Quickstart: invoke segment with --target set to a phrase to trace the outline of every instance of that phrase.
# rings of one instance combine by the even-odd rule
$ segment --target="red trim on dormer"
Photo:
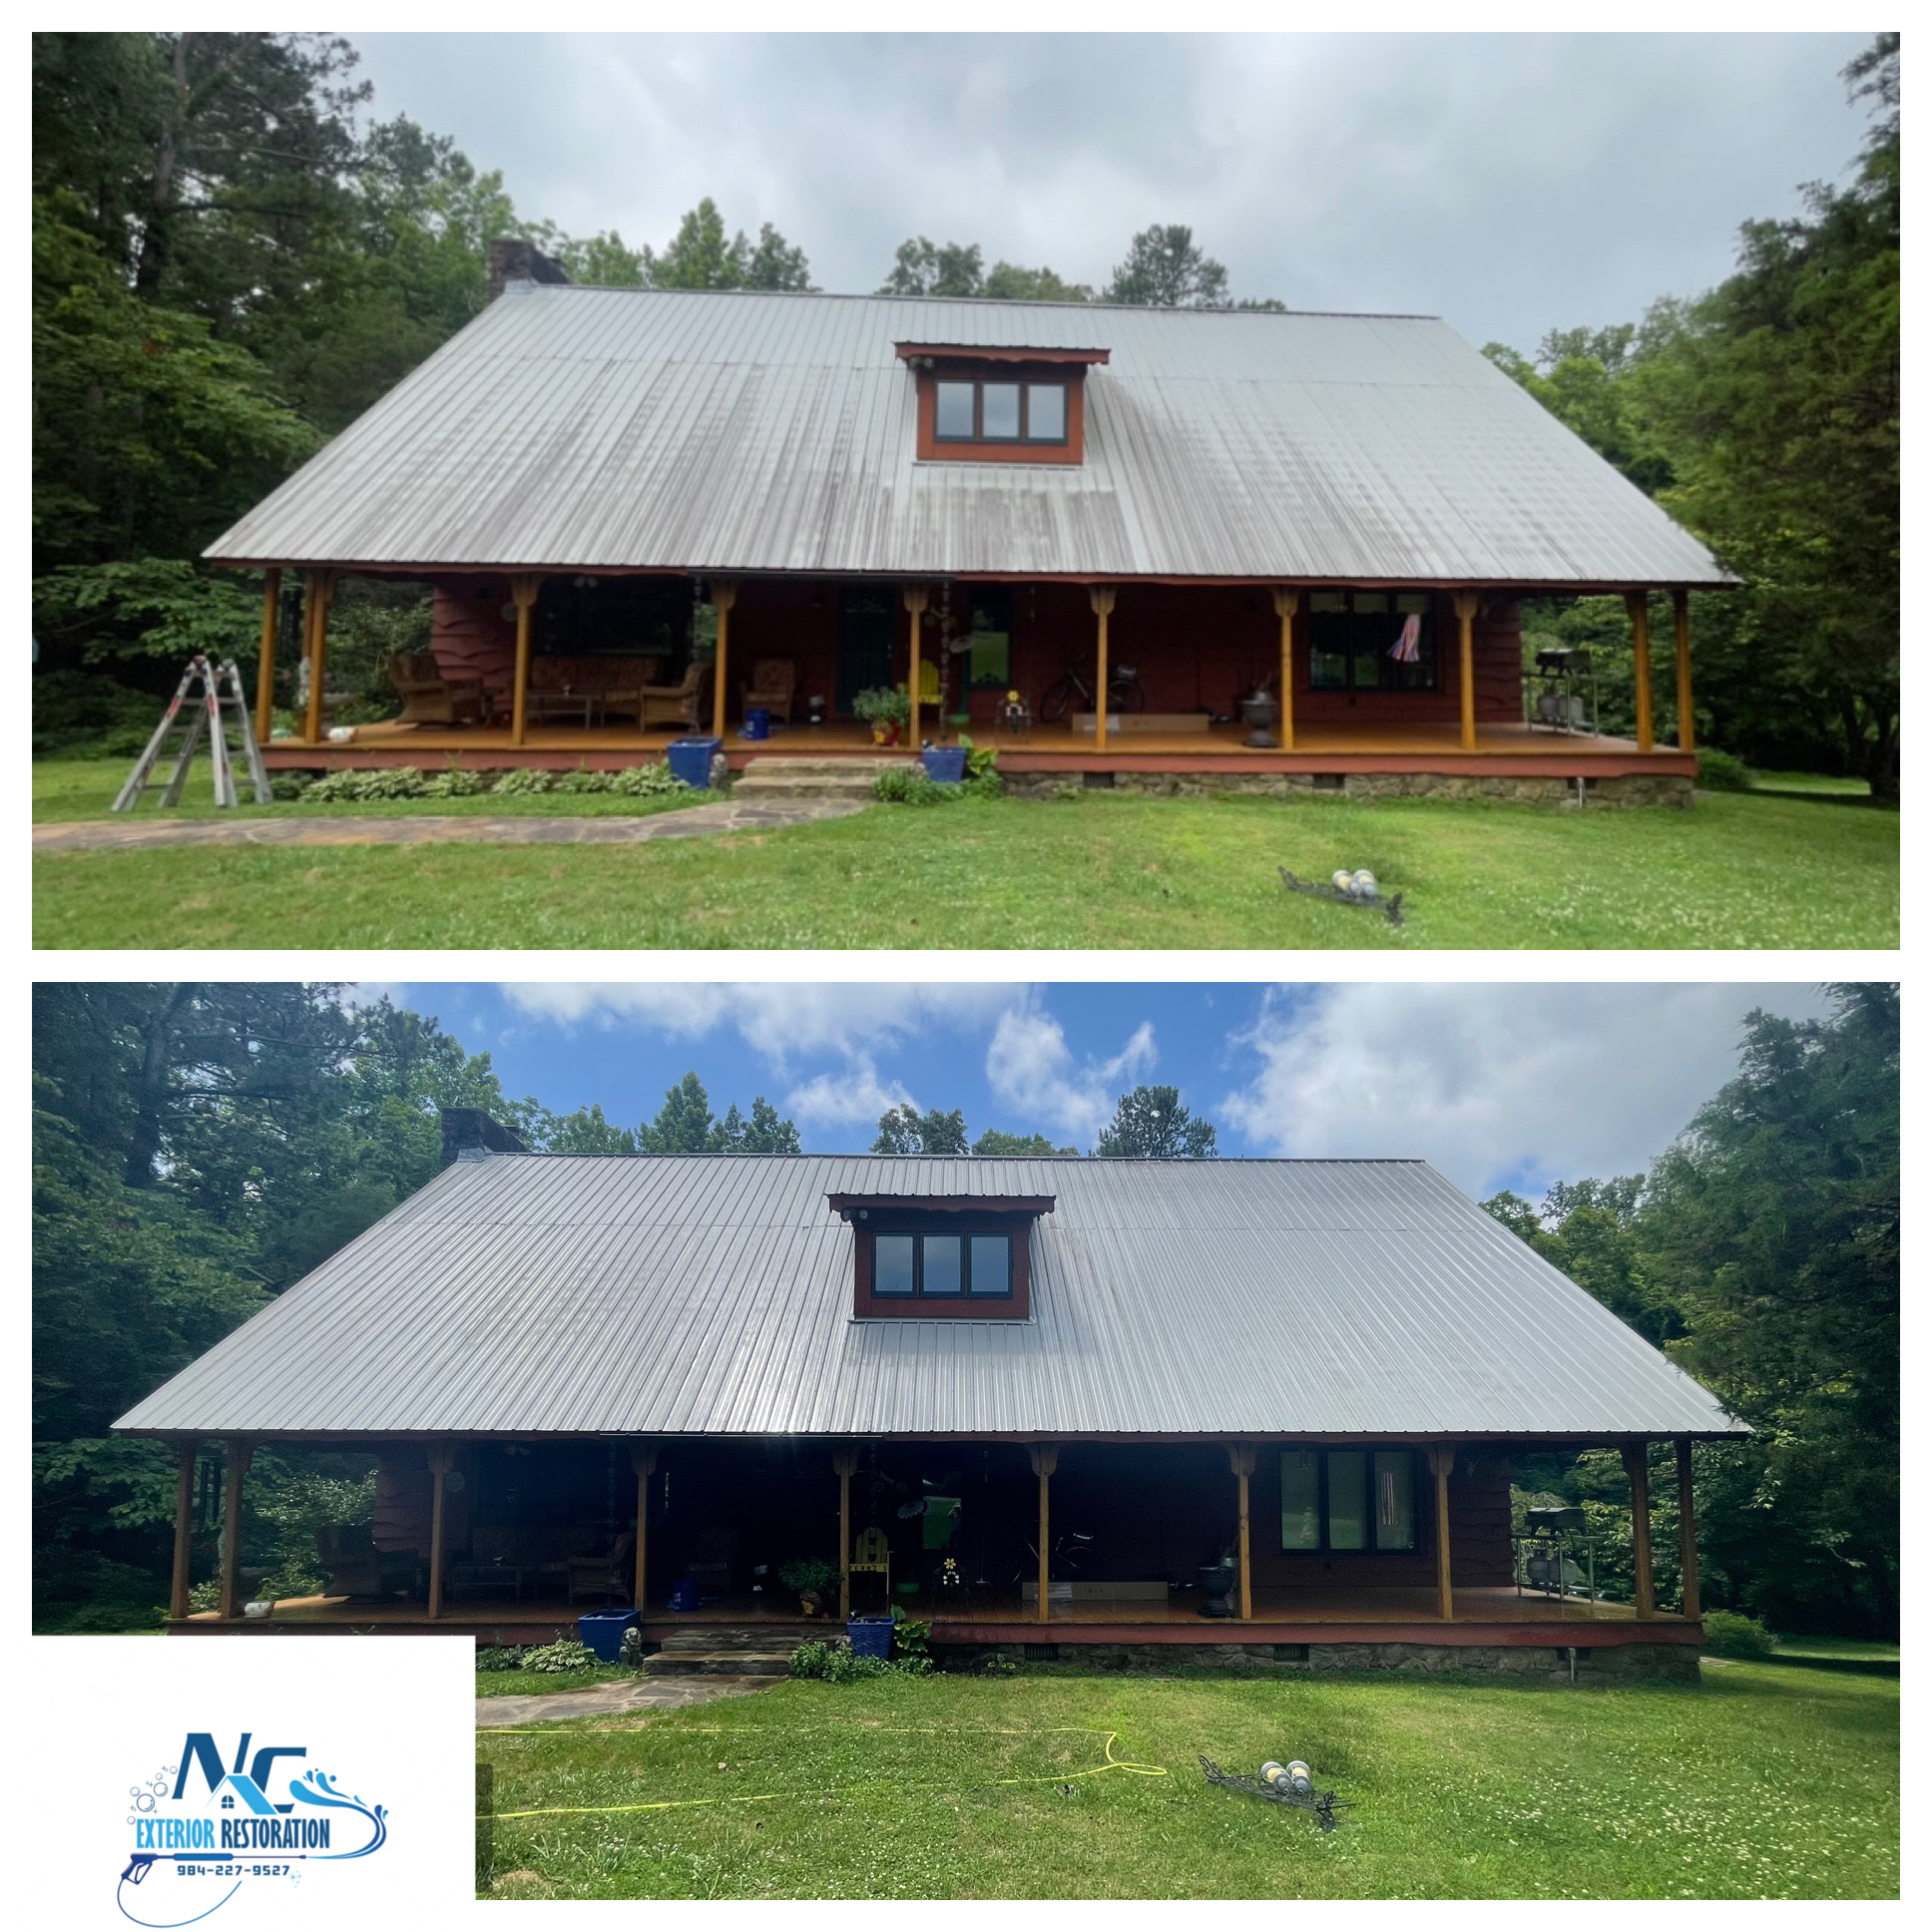
[[[895,352],[903,360],[922,358],[959,363],[1033,363],[1043,365],[1083,365],[1106,364],[1111,361],[1111,351],[1104,348],[1047,348],[1024,346],[998,346],[913,342],[895,343]]]
[[[1037,465],[1079,465],[1084,459],[1084,371],[1063,366],[1055,372],[1041,367],[1039,374],[1063,374],[1067,405],[1066,439],[1061,443],[940,441],[935,430],[937,380],[950,375],[969,376],[979,372],[972,365],[956,362],[916,371],[916,460],[979,463],[1017,463]],[[1026,364],[1011,365],[1024,380]]]

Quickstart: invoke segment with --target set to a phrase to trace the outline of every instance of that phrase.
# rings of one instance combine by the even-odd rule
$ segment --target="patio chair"
[[[848,1565],[848,1575],[854,1579],[862,1575],[875,1575],[880,1578],[877,1594],[885,1603],[890,1604],[890,1550],[888,1537],[882,1528],[872,1527],[860,1532],[855,1538]],[[855,1588],[850,1592],[853,1608],[858,1608],[861,1593]],[[869,1607],[873,1594],[869,1586],[864,1594]]]
[[[399,722],[451,725],[480,724],[486,721],[491,706],[481,678],[445,678],[432,653],[392,653],[387,666],[389,680],[404,702]]]
[[[574,1557],[567,1560],[568,1603],[574,1604],[582,1597],[629,1604],[634,1592],[633,1554],[635,1550],[635,1532],[627,1530],[617,1538],[611,1550],[603,1556]]]
[[[670,724],[692,731],[700,730],[709,694],[713,667],[708,664],[694,664],[677,685],[644,685],[637,693],[640,727]]]
[[[787,659],[765,659],[754,662],[750,681],[740,686],[741,716],[755,708],[767,710],[775,722],[788,722],[797,681],[797,667]]]

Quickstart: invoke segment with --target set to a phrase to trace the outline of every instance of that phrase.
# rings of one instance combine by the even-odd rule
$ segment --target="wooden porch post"
[[[511,597],[516,609],[516,647],[512,725],[512,744],[520,747],[525,741],[527,698],[532,640],[532,611],[540,590],[541,579],[533,575],[519,575],[511,579]]]
[[[218,1614],[225,1621],[238,1615],[242,1507],[244,1478],[252,1457],[253,1444],[243,1439],[230,1438],[225,1447],[223,1523]]]
[[[1441,1445],[1428,1450],[1429,1465],[1434,1480],[1437,1574],[1439,1616],[1445,1622],[1454,1621],[1454,1611],[1448,1487],[1456,1453],[1454,1445]]]
[[[849,1587],[851,1546],[850,1525],[850,1482],[860,1463],[856,1451],[844,1450],[834,1455],[833,1466],[839,1480],[839,1618],[842,1626],[850,1618],[850,1600]]]
[[[1692,1441],[1688,1437],[1679,1437],[1676,1444],[1679,1512],[1680,1561],[1682,1584],[1681,1614],[1689,1620],[1700,1617],[1700,1596],[1693,1487]]]
[[[930,587],[924,584],[908,584],[903,589],[904,606],[909,615],[909,660],[907,692],[909,702],[908,744],[915,753],[919,750],[920,677],[921,622],[930,602]]]
[[[434,1622],[441,1616],[443,1589],[445,1501],[446,1482],[453,1460],[453,1447],[446,1442],[438,1442],[428,1447],[427,1458],[432,1480],[431,1546],[429,1564],[427,1619]]]
[[[1650,1619],[1656,1615],[1651,1529],[1648,1458],[1648,1443],[1640,1442],[1623,1446],[1623,1458],[1630,1484],[1633,1525],[1633,1550],[1636,1615],[1641,1619]]]
[[[333,573],[313,570],[304,576],[304,655],[310,671],[303,739],[310,744],[321,743],[323,731],[323,688],[325,672],[327,625],[333,586]]]
[[[1453,606],[1458,623],[1461,749],[1473,752],[1477,747],[1473,647],[1473,626],[1479,603],[1478,594],[1471,589],[1453,593]]]
[[[1239,1587],[1239,1616],[1242,1621],[1252,1621],[1250,1566],[1250,1478],[1255,1467],[1256,1453],[1251,1443],[1228,1444],[1229,1465],[1237,1480]]]
[[[642,1616],[645,1612],[648,1577],[648,1514],[650,1482],[658,1467],[659,1451],[655,1444],[633,1443],[630,1454],[637,1483],[637,1523],[635,1542],[634,1606]]]
[[[1694,719],[1692,699],[1688,602],[1688,591],[1681,586],[1673,592],[1677,678],[1678,735],[1680,750],[1688,753],[1695,750]]]
[[[1292,654],[1294,621],[1301,604],[1302,593],[1300,587],[1277,587],[1272,593],[1275,610],[1279,619],[1280,691],[1280,743],[1282,749],[1293,749],[1293,677]]]
[[[270,738],[272,725],[273,687],[278,628],[278,607],[281,579],[280,568],[271,568],[265,573],[257,674],[255,735],[262,744]]]
[[[174,1544],[169,1613],[171,1619],[180,1620],[189,1616],[192,1568],[194,1488],[198,1445],[195,1439],[189,1438],[178,1443],[178,1483],[174,1524]]]
[[[1035,1445],[1030,1448],[1030,1458],[1038,1479],[1038,1592],[1037,1621],[1042,1624],[1049,1622],[1050,1558],[1049,1525],[1049,1482],[1057,1467],[1058,1448],[1054,1445]]]
[[[1097,618],[1096,747],[1104,750],[1106,740],[1108,714],[1107,708],[1109,645],[1109,619],[1116,605],[1117,590],[1110,586],[1090,586],[1090,603]]]
[[[1651,668],[1648,593],[1641,591],[1631,591],[1626,594],[1627,609],[1632,627],[1637,734],[1640,751],[1651,751],[1655,744]]]
[[[718,614],[717,643],[714,666],[713,735],[723,740],[725,732],[726,717],[728,620],[735,603],[736,585],[732,579],[712,580],[710,587],[710,599]]]

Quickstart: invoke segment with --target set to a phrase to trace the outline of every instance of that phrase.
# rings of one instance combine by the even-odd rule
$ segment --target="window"
[[[872,1296],[895,1298],[1011,1297],[1012,1291],[1012,1238],[1009,1234],[905,1233],[879,1231],[872,1235]]]
[[[1065,382],[942,378],[935,383],[934,438],[939,442],[1066,444],[1068,437],[1068,408]]]
[[[1438,659],[1432,599],[1427,593],[1316,591],[1309,598],[1309,688],[1313,691],[1433,691],[1438,689]]]
[[[1031,1244],[1033,1227],[1054,1209],[1053,1196],[916,1196],[831,1193],[826,1203],[852,1230],[853,1319],[911,1316],[918,1319],[1027,1320],[1031,1315]]]
[[[1001,585],[975,585],[971,587],[971,625],[966,680],[971,689],[1003,693],[1011,683],[1012,594],[1009,587]]]
[[[1323,1451],[1300,1449],[1280,1453],[1281,1513],[1281,1547],[1284,1552],[1367,1552],[1414,1551],[1416,1546],[1414,1453],[1407,1449]]]

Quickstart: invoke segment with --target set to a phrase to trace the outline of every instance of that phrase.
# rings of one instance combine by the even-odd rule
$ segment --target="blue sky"
[[[870,1144],[880,1112],[899,1102],[964,1111],[970,1134],[994,1126],[1089,1150],[1117,1095],[1142,1082],[1177,1085],[1191,1109],[1214,1122],[1224,1155],[1425,1157],[1472,1195],[1510,1186],[1534,1195],[1555,1180],[1641,1171],[1732,1070],[1743,1015],[1754,1005],[1794,1016],[1823,1012],[1823,997],[1807,983],[964,984],[925,982],[673,982],[367,985],[440,1020],[471,1052],[488,1052],[507,1092],[564,1113],[594,1102],[623,1126],[655,1116],[667,1088],[695,1068],[720,1112],[761,1094],[797,1122],[807,1151],[858,1151]]]

